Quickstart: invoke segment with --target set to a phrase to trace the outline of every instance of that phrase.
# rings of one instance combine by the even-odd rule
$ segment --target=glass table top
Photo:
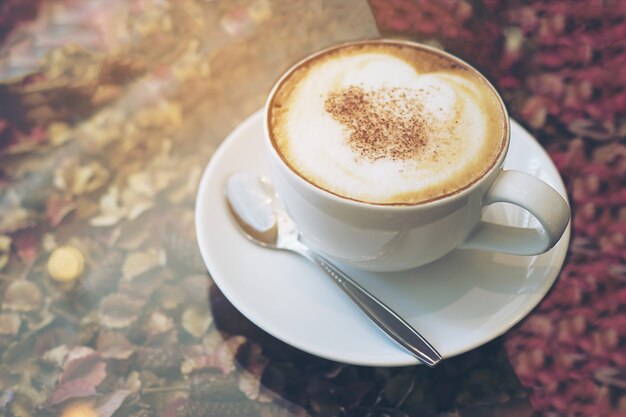
[[[0,415],[81,417],[220,416],[445,416],[618,415],[626,412],[626,141],[625,2],[502,2],[487,0],[348,0],[344,1],[268,0],[53,0],[8,1],[0,5]],[[553,289],[528,317],[504,335],[476,349],[443,362],[440,366],[368,367],[337,363],[305,353],[263,332],[233,306],[214,283],[199,254],[194,228],[194,206],[200,175],[225,136],[262,106],[274,81],[292,62],[334,43],[382,36],[417,40],[452,52],[483,71],[503,96],[512,117],[530,130],[550,155],[562,175],[570,197],[573,233],[567,260]]]

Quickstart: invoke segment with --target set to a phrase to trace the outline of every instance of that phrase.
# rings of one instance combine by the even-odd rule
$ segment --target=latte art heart
[[[500,154],[505,142],[505,112],[495,93],[482,76],[468,66],[426,49],[373,42],[336,49],[318,56],[296,68],[279,86],[270,104],[269,115],[270,136],[275,147],[290,167],[302,177],[316,186],[346,198],[377,204],[417,204],[457,192],[473,183],[491,168]]]

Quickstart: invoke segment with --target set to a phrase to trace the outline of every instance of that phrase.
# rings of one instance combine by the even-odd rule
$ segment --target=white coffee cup
[[[311,60],[345,44],[318,53],[299,62],[286,72],[273,89],[267,101],[264,125],[265,141],[269,157],[270,174],[278,195],[309,245],[327,256],[362,269],[387,272],[411,269],[438,259],[456,248],[478,249],[518,255],[536,255],[546,252],[559,241],[569,221],[570,211],[566,202],[556,190],[534,176],[522,172],[502,170],[509,144],[510,122],[501,99],[491,84],[485,81],[500,101],[505,128],[502,149],[494,163],[481,177],[454,193],[414,204],[379,204],[360,201],[330,192],[312,183],[296,172],[285,160],[271,139],[269,109],[273,99],[285,78]],[[511,203],[528,211],[541,223],[541,229],[512,227],[485,222],[481,218],[484,207],[497,202]],[[396,44],[428,51],[475,72],[469,64],[453,56],[426,46],[406,41],[377,40],[352,43],[354,45],[374,42]]]

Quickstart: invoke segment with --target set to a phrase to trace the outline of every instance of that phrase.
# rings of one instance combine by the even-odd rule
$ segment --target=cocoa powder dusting
[[[347,140],[349,145],[358,156],[373,161],[388,158],[395,160],[405,160],[414,159],[420,155],[426,144],[429,126],[432,122],[425,113],[423,109],[423,101],[428,92],[420,89],[414,89],[395,87],[389,88],[385,87],[374,90],[367,90],[359,86],[351,86],[347,88],[331,92],[325,100],[325,110],[336,120],[346,127],[349,132]]]

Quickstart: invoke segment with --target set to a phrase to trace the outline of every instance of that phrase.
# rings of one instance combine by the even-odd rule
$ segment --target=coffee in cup
[[[419,204],[456,193],[474,183],[492,168],[505,147],[507,138],[506,112],[497,94],[479,72],[455,59],[432,50],[394,42],[368,42],[340,46],[312,57],[282,79],[268,105],[268,128],[273,145],[293,171],[315,186],[345,198],[376,204],[405,205]]]

